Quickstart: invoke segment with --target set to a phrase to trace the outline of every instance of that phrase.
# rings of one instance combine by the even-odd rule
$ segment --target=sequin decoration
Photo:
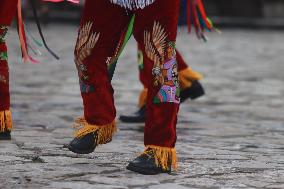
[[[180,96],[180,90],[178,80],[178,75],[176,58],[174,57],[168,61],[164,64],[163,63],[162,73],[164,80],[164,82],[160,89],[158,93],[154,98],[154,102],[155,104],[163,102],[168,102],[179,103],[180,101],[179,94]]]

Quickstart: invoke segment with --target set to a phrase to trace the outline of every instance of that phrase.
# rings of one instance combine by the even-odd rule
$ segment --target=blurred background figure
[[[80,5],[71,4],[66,1],[66,2],[55,3],[39,1],[35,1],[39,17],[41,22],[45,25],[49,24],[51,22],[69,22],[73,23],[75,22],[79,22],[80,18],[81,9],[84,2],[84,0],[82,0],[81,2],[80,0]],[[34,18],[32,12],[29,0],[24,0],[23,5],[24,11],[28,19],[32,19]]]
[[[36,8],[38,13],[38,15],[42,24],[47,25],[49,23],[50,19],[49,15],[50,11],[50,4],[46,2],[40,1],[34,1],[35,3]],[[29,0],[22,0],[22,4],[23,16],[26,18],[33,18],[30,2]]]
[[[224,26],[245,27],[283,27],[284,23],[284,1],[282,0],[232,0],[206,0],[205,2],[207,11],[210,16],[214,21],[218,25]],[[183,0],[184,3],[187,0]]]
[[[216,26],[243,27],[284,27],[284,1],[282,0],[214,0],[205,0],[204,3],[209,16],[214,22]],[[42,23],[47,24],[50,22],[79,22],[80,14],[84,0],[82,0],[79,5],[71,5],[65,2],[60,3],[55,5],[51,3],[36,1],[37,3],[39,14],[41,18]],[[186,0],[181,0],[181,8],[180,25],[186,25]],[[23,5],[26,11],[24,11],[28,18],[32,18],[32,14],[30,10],[29,1],[27,0],[23,0]]]

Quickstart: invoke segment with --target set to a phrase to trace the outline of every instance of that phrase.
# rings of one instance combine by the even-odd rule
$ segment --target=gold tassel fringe
[[[12,118],[12,114],[10,110],[6,110],[4,111],[0,111],[0,132],[3,132],[9,130],[7,131],[11,131],[13,127]]]
[[[147,98],[148,90],[149,89],[145,88],[141,91],[139,98],[139,100],[138,104],[139,108],[140,108],[146,105]]]
[[[156,165],[160,167],[165,170],[170,170],[172,167],[175,171],[177,168],[177,162],[176,149],[174,148],[163,147],[151,145],[147,145],[146,148],[146,150],[150,148],[154,153]]]
[[[188,69],[185,69],[179,72],[179,78],[181,89],[184,89],[190,87],[192,85],[192,81],[195,81],[203,79],[203,75],[197,72],[192,70],[191,68],[186,68]]]
[[[84,136],[90,133],[94,132],[98,132],[98,144],[105,144],[111,141],[112,140],[112,136],[117,132],[117,128],[116,126],[115,119],[112,123],[105,125],[100,126],[96,125],[89,124],[84,118],[77,118],[75,121],[74,127],[76,128],[80,128],[74,134],[76,138],[79,138]]]

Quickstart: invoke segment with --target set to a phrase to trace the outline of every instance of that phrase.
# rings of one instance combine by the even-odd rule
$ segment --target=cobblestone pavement
[[[18,63],[19,52],[17,36],[14,30],[10,32],[9,41],[10,45],[12,106],[13,110],[15,131],[11,142],[0,142],[0,189],[29,188],[36,189],[42,188],[79,189],[95,188],[100,189],[124,189],[128,188],[165,189],[204,188],[208,189],[227,188],[264,188],[269,189],[284,188],[284,63],[284,40],[283,31],[232,30],[225,30],[222,35],[214,34],[208,35],[211,39],[207,44],[201,43],[192,36],[188,37],[185,31],[180,31],[177,45],[190,63],[193,68],[203,73],[206,77],[202,82],[206,88],[207,96],[193,102],[189,101],[181,105],[178,124],[178,141],[177,146],[179,158],[179,170],[171,175],[143,176],[130,172],[125,169],[127,162],[143,150],[143,125],[118,122],[119,132],[114,138],[112,143],[99,147],[95,153],[88,155],[76,155],[63,148],[63,144],[68,143],[72,138],[72,130],[70,126],[74,118],[82,115],[82,108],[77,79],[77,75],[73,61],[73,48],[77,30],[75,26],[52,25],[44,30],[51,45],[61,56],[61,61],[57,62],[47,55],[41,59],[43,63],[35,65]],[[113,82],[116,91],[115,96],[118,114],[127,112],[136,108],[137,96],[141,87],[138,83],[137,72],[135,42],[132,40],[127,47],[126,52],[122,57]]]

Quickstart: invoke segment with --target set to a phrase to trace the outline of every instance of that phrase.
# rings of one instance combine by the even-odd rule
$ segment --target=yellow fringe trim
[[[7,130],[10,131],[13,129],[12,116],[12,114],[10,110],[6,110],[4,111],[0,111],[0,132],[3,132]]]
[[[177,162],[176,149],[174,148],[163,147],[151,145],[147,145],[146,147],[146,151],[149,147],[154,153],[156,165],[160,167],[165,170],[170,170],[172,167],[175,171],[177,168]],[[169,164],[170,163],[172,164]]]
[[[203,79],[203,75],[197,72],[192,70],[191,68],[186,68],[188,69],[185,69],[179,72],[179,78],[181,89],[184,89],[190,87],[192,85],[192,81],[200,80]]]
[[[74,134],[76,138],[79,138],[84,136],[90,133],[98,131],[98,139],[97,144],[105,144],[111,141],[112,140],[112,136],[117,132],[117,128],[116,126],[115,119],[112,123],[105,125],[100,126],[96,125],[89,124],[84,118],[77,118],[75,121],[74,127],[79,129],[74,133]]]
[[[149,89],[145,88],[141,91],[139,98],[138,106],[141,108],[142,107],[145,105],[146,105],[147,98],[148,90]]]

